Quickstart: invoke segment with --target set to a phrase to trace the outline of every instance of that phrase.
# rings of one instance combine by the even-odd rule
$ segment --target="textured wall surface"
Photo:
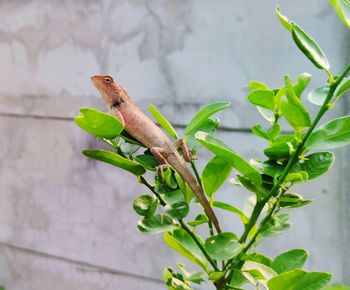
[[[0,279],[10,290],[85,289],[165,289],[161,281],[162,268],[175,264],[179,256],[163,245],[161,236],[143,236],[136,229],[137,216],[133,212],[131,205],[136,195],[147,191],[136,183],[134,177],[104,164],[88,160],[80,154],[81,149],[96,147],[96,141],[74,125],[72,119],[81,106],[91,106],[103,109],[104,105],[88,78],[94,74],[111,74],[124,84],[139,105],[144,109],[152,102],[178,127],[182,127],[200,107],[212,101],[231,100],[234,106],[220,115],[225,130],[217,133],[238,152],[248,158],[261,156],[261,150],[266,144],[249,134],[249,126],[262,120],[245,99],[248,80],[261,80],[274,87],[281,84],[286,73],[294,77],[306,70],[314,75],[312,85],[317,86],[324,81],[325,75],[314,69],[296,49],[288,34],[280,25],[274,14],[275,0],[262,1],[160,0],[108,0],[104,1],[54,0],[12,1],[0,0]],[[308,210],[295,210],[292,218],[294,225],[287,234],[267,241],[263,246],[265,253],[272,255],[291,248],[305,247],[311,252],[308,268],[334,272],[334,282],[350,278],[349,249],[344,245],[350,236],[346,222],[350,216],[347,209],[350,201],[346,194],[350,184],[342,184],[341,179],[348,180],[350,152],[339,151],[332,171],[317,181],[299,188],[307,198],[316,198],[316,202],[310,205]],[[342,67],[348,54],[346,32],[327,1],[282,1],[280,3],[283,11],[313,35],[331,60],[333,72],[338,72]],[[247,195],[231,185],[226,184],[219,198],[241,206]],[[223,228],[241,230],[235,217],[220,213],[224,219]],[[340,106],[330,114],[337,117],[345,112],[345,106]],[[203,150],[201,157],[208,158],[209,154]]]

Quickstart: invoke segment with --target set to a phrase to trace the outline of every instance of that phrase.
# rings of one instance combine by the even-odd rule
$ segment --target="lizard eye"
[[[104,80],[105,83],[112,83],[113,81],[113,79],[109,76],[105,76],[103,80]]]

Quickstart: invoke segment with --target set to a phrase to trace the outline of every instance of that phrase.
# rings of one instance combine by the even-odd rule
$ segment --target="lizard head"
[[[109,107],[117,107],[119,106],[128,99],[128,95],[124,88],[119,84],[115,81],[113,79],[111,76],[104,76],[96,75],[91,77],[91,80],[94,85],[98,90]]]

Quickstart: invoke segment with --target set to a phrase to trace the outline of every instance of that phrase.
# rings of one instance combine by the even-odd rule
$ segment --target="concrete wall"
[[[275,0],[259,1],[162,0],[144,1],[131,0],[89,1],[2,0],[0,4],[0,208],[0,279],[10,290],[86,289],[165,289],[161,281],[162,268],[175,264],[179,257],[162,244],[162,236],[143,236],[136,229],[137,216],[133,212],[131,205],[135,197],[147,191],[138,185],[134,177],[104,164],[88,160],[79,153],[83,149],[98,146],[94,140],[74,125],[72,119],[82,105],[104,109],[104,105],[88,78],[95,73],[111,74],[124,84],[139,105],[146,110],[148,103],[154,103],[180,129],[200,107],[212,101],[229,100],[234,104],[231,109],[220,115],[225,130],[218,132],[220,136],[237,151],[248,158],[261,156],[261,150],[266,144],[249,134],[249,127],[257,122],[264,122],[246,100],[246,86],[249,80],[264,81],[273,87],[281,84],[285,73],[294,76],[307,70],[314,75],[312,85],[316,87],[325,80],[324,74],[314,69],[296,49],[288,34],[281,26],[274,15]],[[311,253],[308,268],[335,272],[334,281],[349,280],[348,249],[341,244],[349,238],[347,206],[350,202],[345,194],[350,186],[341,182],[348,179],[348,152],[337,152],[337,160],[332,171],[316,182],[311,182],[298,191],[317,200],[307,209],[296,210],[293,216],[294,226],[286,235],[268,240],[263,246],[265,252],[273,256],[282,251],[295,247],[306,247]],[[280,1],[283,11],[312,34],[326,52],[332,64],[332,71],[337,72],[343,67],[348,52],[346,33],[327,1],[285,1]],[[240,205],[248,195],[227,184],[218,198]],[[226,229],[241,229],[235,217],[220,213],[225,219],[222,226]],[[330,113],[334,117],[344,113],[344,105]],[[209,154],[203,150],[201,157],[208,158]]]

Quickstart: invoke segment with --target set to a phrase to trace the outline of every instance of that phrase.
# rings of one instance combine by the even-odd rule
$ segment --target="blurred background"
[[[306,71],[314,76],[310,87],[318,87],[324,83],[326,75],[315,68],[298,50],[275,16],[274,10],[277,0],[224,1],[198,0],[112,0],[100,1],[66,0],[44,1],[0,0],[0,255],[0,282],[10,290],[137,289],[166,289],[161,280],[164,266],[175,266],[180,257],[162,243],[162,235],[146,236],[139,233],[136,224],[138,219],[131,206],[136,196],[148,191],[138,185],[134,176],[105,164],[89,160],[79,152],[84,149],[96,147],[97,141],[77,127],[72,120],[83,105],[105,110],[104,103],[90,82],[92,74],[110,74],[123,84],[145,112],[149,103],[155,104],[180,131],[199,108],[213,101],[231,101],[233,107],[220,114],[222,128],[217,135],[238,152],[248,158],[262,157],[262,149],[268,144],[250,134],[250,127],[256,123],[267,125],[246,99],[248,81],[254,80],[262,81],[272,87],[282,86],[284,74],[297,75]],[[309,207],[293,210],[292,228],[282,236],[266,240],[262,247],[263,252],[273,257],[283,251],[304,246],[310,253],[307,269],[334,272],[333,282],[350,282],[349,242],[350,232],[349,164],[350,153],[348,149],[337,151],[333,170],[316,181],[295,189],[307,198],[316,198]],[[338,73],[349,59],[350,35],[327,1],[280,0],[281,11],[302,26],[322,47],[331,62],[331,72]],[[228,183],[217,196],[240,207],[249,194]],[[218,212],[224,218],[223,229],[242,230],[237,218]],[[330,113],[331,117],[344,115],[350,111],[349,103],[344,100]],[[200,159],[208,159],[211,155],[202,149]]]

